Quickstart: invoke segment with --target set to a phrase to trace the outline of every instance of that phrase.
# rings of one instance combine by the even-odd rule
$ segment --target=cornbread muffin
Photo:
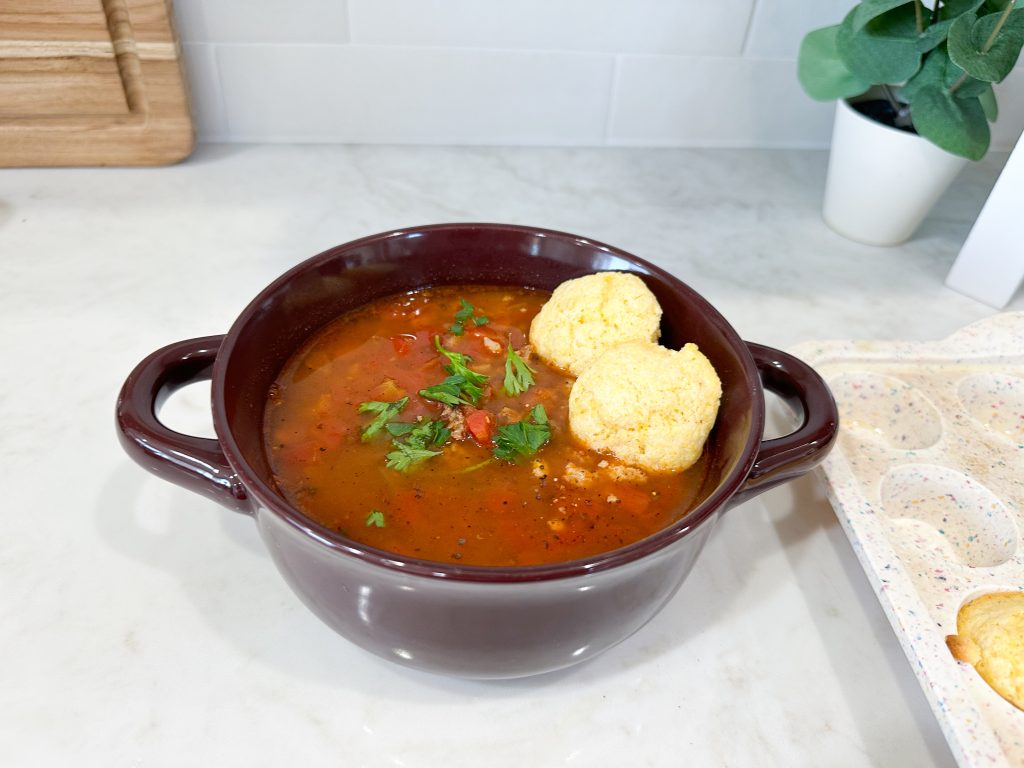
[[[720,381],[712,365],[693,343],[677,352],[647,341],[621,344],[603,353],[574,383],[569,400],[569,423],[572,433],[590,449],[610,452],[625,463],[655,472],[675,472],[687,469],[697,461],[716,418],[722,391]]]
[[[985,681],[999,694],[1017,708],[1024,710],[1024,592],[997,592],[983,595],[963,605],[957,616],[957,634],[946,637],[947,646],[957,660],[971,664]]]
[[[660,334],[661,309],[655,297],[640,278],[632,274],[617,272],[604,272],[569,280],[559,285],[534,319],[530,329],[529,340],[537,354],[550,364],[578,377],[599,354],[618,344],[633,341],[655,342]]]

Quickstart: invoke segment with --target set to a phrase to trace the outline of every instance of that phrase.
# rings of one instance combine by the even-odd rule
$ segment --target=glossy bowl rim
[[[214,428],[228,462],[247,491],[261,505],[308,538],[337,555],[351,557],[362,563],[425,578],[465,582],[504,584],[564,579],[622,567],[662,550],[679,541],[714,516],[741,487],[755,463],[764,428],[765,411],[760,377],[745,344],[731,325],[705,298],[673,275],[643,259],[621,249],[571,233],[523,225],[466,222],[414,226],[385,231],[334,246],[293,266],[261,290],[243,309],[224,338],[213,367],[211,394]],[[740,460],[705,500],[674,523],[637,542],[586,558],[548,564],[512,567],[450,564],[438,561],[403,556],[351,540],[309,518],[287,502],[254,471],[244,457],[229,427],[224,396],[227,362],[247,325],[263,304],[299,274],[332,259],[341,252],[416,233],[469,229],[553,238],[604,251],[641,268],[697,306],[737,351],[752,403],[750,429]]]

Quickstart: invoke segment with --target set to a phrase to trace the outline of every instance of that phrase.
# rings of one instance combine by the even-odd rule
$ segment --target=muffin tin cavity
[[[958,387],[958,395],[962,408],[985,429],[1004,435],[1014,443],[1024,446],[1024,379],[999,373],[985,373],[971,376],[963,380]]]
[[[839,407],[841,425],[846,429],[869,433],[875,438],[894,448],[906,450],[921,450],[936,444],[942,435],[942,423],[938,410],[919,390],[898,378],[860,371],[842,374],[828,381]]]
[[[881,501],[884,514],[894,519],[908,519],[927,524],[951,550],[957,561],[971,567],[989,567],[1004,564],[1012,558],[1017,548],[1017,533],[1012,514],[1003,502],[988,489],[960,472],[934,465],[915,464],[899,466],[888,473],[881,485]]]
[[[957,633],[957,612],[967,597],[996,591],[1024,592],[1024,327],[1024,312],[989,317],[943,340],[928,342],[884,342],[862,341],[808,342],[791,351],[815,367],[831,387],[840,411],[840,437],[823,467],[831,502],[898,636],[961,768],[1024,768],[1024,712],[1005,701],[970,664],[956,661],[946,644],[946,634]]]

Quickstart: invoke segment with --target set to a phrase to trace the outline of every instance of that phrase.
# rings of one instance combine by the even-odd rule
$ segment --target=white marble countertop
[[[769,492],[727,514],[680,592],[656,619],[628,641],[581,667],[539,678],[507,682],[466,682],[409,671],[357,650],[318,622],[292,595],[264,551],[251,521],[143,472],[120,451],[113,429],[113,405],[122,380],[139,359],[168,341],[224,331],[257,290],[298,261],[354,237],[412,224],[476,220],[522,223],[577,232],[621,247],[666,267],[708,297],[747,339],[784,348],[812,338],[938,339],[994,310],[944,288],[943,280],[998,171],[999,158],[969,169],[911,243],[878,250],[845,241],[826,228],[818,214],[827,155],[820,152],[204,146],[184,165],[159,169],[5,170],[0,173],[0,424],[0,454],[7,493],[0,547],[0,753],[8,766],[338,765],[395,766],[951,765],[953,760],[917,683],[815,476]],[[178,396],[168,419],[181,428],[209,431],[202,386]]]

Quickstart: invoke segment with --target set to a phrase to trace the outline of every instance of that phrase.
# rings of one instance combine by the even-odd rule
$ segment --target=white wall
[[[840,21],[853,0],[284,0],[175,0],[175,13],[183,44],[200,140],[225,141],[441,144],[730,147],[822,147],[828,144],[833,105],[810,101],[796,83],[795,58],[801,36],[808,30]],[[1009,149],[1024,126],[1024,67],[1019,67],[1000,89],[1002,115],[993,129],[993,148]]]

